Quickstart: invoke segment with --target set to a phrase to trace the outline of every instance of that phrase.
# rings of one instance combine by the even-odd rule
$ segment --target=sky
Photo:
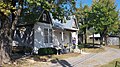
[[[80,5],[80,3],[81,1],[83,5],[86,5],[91,6],[92,2],[92,0],[77,0],[76,3],[76,5],[77,9]],[[120,0],[116,0],[115,3],[117,6],[117,10],[120,9]]]

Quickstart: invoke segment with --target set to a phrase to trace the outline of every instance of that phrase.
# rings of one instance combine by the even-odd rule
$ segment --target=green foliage
[[[32,6],[38,7],[38,6],[44,9],[45,10],[50,12],[51,14],[52,12],[53,18],[57,19],[61,19],[60,20],[64,18],[64,16],[72,14],[73,10],[74,12],[75,6],[75,1],[73,0],[67,0],[69,1],[63,0],[51,0],[47,1],[41,0],[27,0],[28,4],[29,2],[29,7],[34,7]],[[68,7],[68,5],[69,5],[69,6]]]
[[[46,55],[57,54],[57,50],[54,48],[41,48],[38,50],[38,54],[41,55]]]
[[[78,48],[80,49],[84,48],[85,44],[78,44]]]
[[[17,54],[21,53],[19,54],[31,53],[33,49],[31,47],[23,46],[16,46],[18,47],[13,47],[12,50],[13,55],[15,53],[19,53]]]
[[[77,8],[75,14],[77,18],[78,23],[82,24],[79,26],[80,29],[79,33],[83,33],[81,32],[85,31],[85,29],[89,27],[89,25],[88,18],[89,20],[88,15],[89,14],[85,13],[89,11],[89,9],[88,5],[85,5],[83,8],[82,6],[79,8]]]
[[[55,19],[64,20],[64,16],[68,16],[68,15],[72,14],[73,9],[74,11],[73,6],[75,6],[74,3],[75,5],[75,1],[74,0],[70,1],[66,1],[62,0],[58,1],[59,0],[51,0],[47,1],[41,0],[28,0],[21,5],[26,6],[26,8],[24,8],[23,7],[22,12],[19,19],[21,20],[19,21],[24,23],[25,22],[33,22],[31,23],[36,22],[39,20],[40,16],[42,13],[42,9],[46,10],[44,11],[50,11],[48,12],[52,13],[53,18]],[[71,9],[68,9],[69,8]]]
[[[111,61],[108,63],[101,66],[99,67],[115,67],[115,66],[116,65],[116,61],[120,62],[120,58],[116,58],[118,59],[113,59],[115,60]],[[118,66],[116,66],[117,67],[120,67],[120,64],[118,62]]]
[[[110,0],[98,0],[100,1],[96,1],[93,3],[91,12],[88,12],[90,20],[90,25],[91,23],[93,27],[94,25],[94,31],[97,33],[108,34],[112,32],[114,32],[118,30],[118,24],[119,26],[118,20],[119,16],[118,15],[118,11],[116,11],[116,5],[114,5],[114,1]]]
[[[57,19],[61,19],[60,20],[64,18],[64,16],[66,16],[72,14],[73,10],[74,12],[75,6],[75,1],[73,0],[66,0],[68,1],[64,0],[47,0],[49,1],[41,0],[26,0],[23,1],[23,0],[16,1],[18,2],[18,8],[22,8],[22,12],[24,13],[24,11],[27,12],[29,12],[29,15],[26,15],[28,17],[32,16],[37,17],[39,17],[35,15],[40,15],[35,12],[37,10],[36,7],[40,7],[47,11],[51,12],[53,16],[53,18]],[[0,10],[1,14],[0,12],[1,15],[2,13],[7,16],[8,16],[12,13],[16,13],[13,11],[11,11],[16,9],[15,5],[13,8],[12,0],[8,0],[5,2],[2,1],[4,0],[0,1]],[[36,20],[36,18],[33,18],[33,20]],[[35,11],[31,11],[35,9],[36,9]],[[25,5],[27,8],[24,8]],[[29,18],[24,18],[27,19],[29,20]],[[24,15],[20,15],[23,16],[24,16]]]
[[[7,16],[11,14],[11,10],[12,10],[16,9],[12,6],[11,5],[10,3],[7,3],[0,1],[0,11],[1,13],[0,14],[3,13],[3,15]]]

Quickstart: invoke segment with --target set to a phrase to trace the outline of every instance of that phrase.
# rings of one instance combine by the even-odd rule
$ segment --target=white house
[[[65,46],[66,43],[67,45],[67,46],[69,49],[72,48],[73,44],[72,46],[72,39],[75,38],[76,40],[76,46],[78,43],[78,28],[76,20],[74,16],[72,16],[71,15],[70,20],[66,20],[66,23],[59,23],[59,21],[56,21],[52,19],[49,13],[50,12],[44,11],[39,21],[33,24],[19,25],[16,30],[14,36],[13,46],[25,46],[32,47],[34,53],[38,54],[38,50],[41,48],[55,48],[61,46],[59,45]]]

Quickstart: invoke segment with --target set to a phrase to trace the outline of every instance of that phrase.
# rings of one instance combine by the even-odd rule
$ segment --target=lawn
[[[27,57],[22,58],[15,60],[17,61],[11,64],[6,64],[2,66],[4,67],[48,67],[48,65],[54,61],[56,61],[56,59],[60,60],[68,58],[80,56],[80,53],[68,53],[68,54],[54,55],[49,55],[43,56],[35,55]]]
[[[64,59],[72,57],[76,57],[80,55],[79,53],[70,53],[66,54],[58,55],[53,55],[52,58],[55,58]]]
[[[101,48],[83,48],[83,51],[86,52],[91,53],[95,53],[104,52],[105,50],[103,47]]]
[[[119,46],[120,45],[108,45],[108,47],[119,49],[120,49]]]
[[[115,67],[116,60],[117,61],[119,61],[120,62],[120,58],[119,58],[117,59],[116,59],[106,64],[101,66],[102,67]],[[116,67],[120,67],[120,66],[120,64],[118,64],[119,66]]]

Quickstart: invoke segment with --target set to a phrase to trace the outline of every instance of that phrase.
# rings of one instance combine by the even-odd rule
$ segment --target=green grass
[[[56,55],[54,55],[51,57],[54,58],[64,59],[72,57],[76,57],[80,55],[79,53],[70,53],[66,54]]]
[[[116,49],[120,49],[119,46],[120,45],[108,45],[108,47],[115,48]]]
[[[120,58],[119,58],[117,59],[116,59],[104,65],[100,66],[101,67],[115,67],[116,60],[117,61],[119,61],[120,63]],[[120,64],[119,63],[119,65],[120,65]]]
[[[86,52],[91,53],[95,53],[104,52],[106,50],[103,48],[83,48],[83,51]]]

